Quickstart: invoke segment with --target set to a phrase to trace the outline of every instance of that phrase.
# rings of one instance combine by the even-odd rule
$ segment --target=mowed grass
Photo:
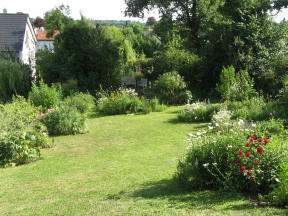
[[[183,154],[186,145],[184,141],[188,133],[204,125],[198,124],[186,124],[175,121],[179,107],[172,107],[161,113],[152,113],[148,115],[129,115],[98,117],[91,117],[88,122],[89,133],[81,135],[55,138],[55,148],[42,151],[42,160],[23,166],[0,169],[0,215],[39,215],[43,216],[48,215],[58,216],[89,215],[170,215],[288,215],[287,210],[255,207],[241,195],[208,191],[192,191],[188,192],[183,189],[172,179],[176,169],[178,160]]]

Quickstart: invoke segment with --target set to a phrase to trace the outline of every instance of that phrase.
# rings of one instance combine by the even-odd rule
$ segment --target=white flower
[[[203,167],[208,167],[209,165],[209,163],[205,163],[204,165],[203,163]]]

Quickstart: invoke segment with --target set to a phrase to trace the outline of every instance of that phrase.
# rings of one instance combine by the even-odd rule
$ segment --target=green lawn
[[[192,192],[184,192],[172,179],[176,169],[178,158],[182,156],[185,149],[184,139],[190,131],[202,125],[179,123],[175,122],[177,108],[173,107],[162,113],[154,113],[147,115],[130,115],[99,117],[92,117],[88,122],[89,134],[54,138],[56,147],[43,151],[41,160],[30,164],[12,168],[0,169],[0,215],[50,215],[54,216],[73,215],[149,215],[287,215],[288,211],[278,209],[254,207],[242,196],[233,194],[208,191]]]

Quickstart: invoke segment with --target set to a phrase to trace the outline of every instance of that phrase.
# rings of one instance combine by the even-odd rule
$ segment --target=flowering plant
[[[269,186],[278,182],[279,182],[278,178],[279,168],[281,161],[283,157],[283,153],[281,153],[280,142],[275,136],[275,138],[278,145],[278,148],[274,148],[274,147],[270,145],[270,139],[266,138],[258,137],[254,135],[249,136],[248,140],[238,152],[236,157],[233,163],[234,165],[234,171],[239,177],[239,175],[244,177],[244,182],[250,182],[246,185],[250,190],[250,192],[265,192],[269,190]]]

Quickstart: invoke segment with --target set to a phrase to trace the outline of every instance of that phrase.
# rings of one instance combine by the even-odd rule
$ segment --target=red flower
[[[253,163],[255,165],[259,165],[259,161],[258,160],[254,160]]]
[[[257,140],[257,137],[255,136],[250,136],[251,139],[256,140]]]
[[[264,141],[266,144],[270,142],[270,140],[266,138],[265,137]]]
[[[257,148],[257,152],[260,154],[262,154],[264,151],[263,146],[262,148],[261,146]]]
[[[241,158],[244,154],[244,151],[242,150],[240,150],[239,155]]]
[[[247,166],[241,166],[240,170],[243,172],[247,169]]]
[[[247,147],[248,147],[252,144],[249,142],[244,145]]]
[[[241,162],[241,160],[235,160],[236,165],[237,164],[240,164]]]
[[[249,170],[248,169],[247,175],[250,176],[251,176],[252,172]]]
[[[257,140],[260,142],[261,144],[264,140],[264,138],[261,138]]]
[[[252,153],[251,152],[247,152],[246,154],[246,158],[247,157],[251,156]]]

